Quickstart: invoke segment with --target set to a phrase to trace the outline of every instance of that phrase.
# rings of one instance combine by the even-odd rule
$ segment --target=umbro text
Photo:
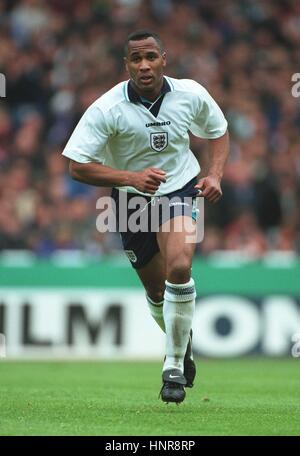
[[[148,123],[145,125],[146,127],[161,126],[170,125],[171,123],[171,121],[165,121],[163,122],[158,122]]]

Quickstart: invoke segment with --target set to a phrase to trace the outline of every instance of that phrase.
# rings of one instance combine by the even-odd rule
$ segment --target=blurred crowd
[[[59,250],[79,249],[97,256],[117,252],[120,247],[119,235],[99,233],[96,229],[96,200],[109,190],[80,184],[68,178],[68,161],[61,155],[64,145],[85,109],[97,98],[121,80],[128,79],[123,63],[123,44],[128,34],[136,29],[148,28],[160,34],[167,52],[168,64],[166,73],[172,77],[195,79],[206,87],[222,108],[229,123],[231,151],[223,182],[223,199],[215,205],[205,204],[205,237],[197,251],[205,256],[216,250],[239,250],[257,258],[271,250],[300,251],[300,99],[292,96],[292,75],[300,71],[300,2],[296,0],[111,0],[0,0],[0,72],[6,77],[6,98],[0,98],[0,249],[27,249],[44,258]],[[191,137],[192,149],[199,160],[204,174],[210,160],[206,141]]]

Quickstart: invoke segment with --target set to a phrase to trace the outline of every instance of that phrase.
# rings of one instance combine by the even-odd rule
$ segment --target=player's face
[[[150,99],[155,99],[159,93],[161,89],[163,81],[163,70],[166,65],[166,57],[165,53],[162,53],[156,41],[152,36],[143,40],[137,41],[130,41],[128,45],[128,55],[124,59],[127,70],[138,94]]]

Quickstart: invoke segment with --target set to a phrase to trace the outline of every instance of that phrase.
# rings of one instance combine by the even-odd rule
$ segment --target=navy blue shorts
[[[124,250],[132,265],[136,269],[144,267],[153,257],[160,250],[158,245],[156,236],[160,226],[167,221],[177,216],[182,215],[190,216],[196,221],[197,213],[197,200],[198,190],[193,187],[197,184],[197,178],[195,177],[182,188],[178,190],[161,197],[150,197],[132,193],[120,191],[114,188],[111,195],[115,202],[116,206],[116,213],[117,227],[120,234]],[[133,226],[131,222],[135,222]]]

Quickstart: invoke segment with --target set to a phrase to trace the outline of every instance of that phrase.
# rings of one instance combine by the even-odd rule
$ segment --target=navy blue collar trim
[[[136,92],[133,87],[133,86],[131,79],[128,83],[127,88],[128,99],[132,102],[134,103],[138,102],[142,103],[142,101],[140,97]],[[166,93],[171,91],[171,88],[166,78],[164,76],[163,81],[163,85],[161,90],[161,94],[165,95]]]

